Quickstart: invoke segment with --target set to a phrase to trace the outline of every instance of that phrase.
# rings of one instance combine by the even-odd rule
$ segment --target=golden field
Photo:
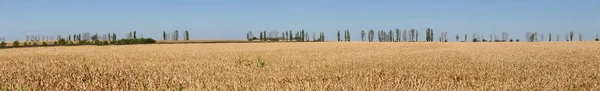
[[[0,49],[0,88],[11,90],[181,90],[335,90],[596,90],[600,89],[600,42],[581,42],[531,43],[407,43],[320,42],[316,43],[239,43],[217,44],[162,44],[140,45],[98,46],[71,46]]]
[[[156,43],[159,44],[176,44],[193,43],[248,43],[251,41],[245,40],[156,40]]]

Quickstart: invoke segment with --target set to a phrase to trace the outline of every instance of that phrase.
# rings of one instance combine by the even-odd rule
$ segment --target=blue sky
[[[563,41],[566,31],[584,32],[584,39],[590,40],[595,38],[596,34],[600,32],[600,0],[594,0],[209,0],[58,0],[0,0],[0,36],[6,36],[7,40],[24,40],[25,35],[65,35],[82,32],[103,33],[115,32],[121,37],[125,37],[126,33],[134,30],[148,38],[162,39],[162,31],[189,30],[192,39],[244,39],[247,31],[279,30],[284,31],[304,29],[309,32],[325,32],[327,40],[336,40],[336,31],[350,29],[354,40],[360,40],[360,30],[376,29],[374,30],[407,29],[414,28],[424,33],[426,28],[433,28],[437,34],[442,31],[447,31],[452,41],[457,33],[463,36],[467,32],[470,38],[473,33],[485,34],[486,38],[492,33],[508,32],[513,39],[524,39],[525,32],[532,31],[543,33],[560,33]],[[422,34],[420,39],[425,39]]]

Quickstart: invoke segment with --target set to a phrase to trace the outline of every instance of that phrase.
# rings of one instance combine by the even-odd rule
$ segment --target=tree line
[[[163,40],[179,40],[180,36],[179,37],[179,32],[180,31],[176,30],[172,32],[169,32],[163,31]],[[183,40],[187,40],[191,39],[189,37],[189,32],[190,31],[186,30],[180,35],[183,35]]]
[[[382,42],[419,42],[419,30],[413,29],[406,29],[402,30],[400,29],[385,31],[387,30],[374,30],[372,29],[368,31],[362,30],[360,33],[361,37],[361,41],[366,42],[373,42],[377,41]],[[282,32],[281,35],[287,37],[280,37],[277,35],[277,31],[261,31],[259,38],[254,37],[251,31],[247,33],[247,39],[250,41],[256,40],[265,41],[277,41],[281,40],[288,41],[304,41],[310,39],[305,36],[309,36],[307,33],[305,34],[304,30],[299,31],[294,34],[290,29],[290,32]],[[455,41],[460,42],[520,42],[520,39],[510,39],[508,32],[501,32],[500,34],[490,33],[488,37],[484,34],[472,33],[470,41],[468,34],[464,34],[464,36],[460,36],[460,34],[456,34]],[[553,37],[551,32],[545,37],[543,33],[531,32],[526,32],[526,42],[536,42],[545,41],[546,37],[550,43],[554,37],[556,39],[553,41],[559,41],[560,35],[557,34]],[[439,42],[448,42],[448,32],[439,32],[439,35],[434,35],[434,29],[428,27],[425,31],[425,38],[424,42],[434,42],[435,39]],[[349,29],[345,29],[343,35],[341,31],[337,31],[337,42],[347,42],[351,41],[351,32]],[[566,41],[574,41],[573,37],[575,36],[573,31],[566,33]],[[318,39],[314,37],[314,41],[324,41],[324,36],[323,32],[321,32]],[[578,36],[578,41],[583,41],[583,34],[580,32]],[[596,41],[599,41],[598,37],[600,37],[597,33]],[[317,35],[315,34],[313,37]],[[377,37],[377,39],[374,38]],[[437,37],[437,39],[434,38]],[[463,40],[460,39],[463,38]]]
[[[312,32],[312,41],[309,32],[305,32],[305,30],[303,29],[294,33],[294,31],[292,30],[281,32],[280,32],[276,30],[269,31],[263,30],[265,31],[259,31],[259,37],[255,37],[255,36],[252,31],[247,32],[246,40],[251,41],[290,41],[303,42],[307,42],[314,41],[312,42],[319,41],[325,41],[325,33],[323,32],[319,32],[318,36],[317,33],[318,32]]]
[[[526,34],[525,38],[526,38],[528,42],[541,42],[546,41],[545,37],[546,38],[544,33],[532,32],[526,32]],[[579,34],[577,35],[576,36],[574,31],[570,31],[565,33],[565,41],[583,41],[583,33],[581,32],[577,33]],[[548,33],[547,41],[552,43],[553,39],[552,33]],[[561,37],[560,34],[555,34],[554,39],[554,41],[560,41]],[[595,41],[599,41],[599,39],[600,35],[598,34],[597,33]],[[578,39],[574,39],[574,37],[576,38]]]
[[[121,39],[117,40],[117,36],[116,33],[111,33],[101,34],[97,33],[93,34],[93,35],[88,32],[82,33],[69,34],[69,35],[64,37],[60,35],[56,36],[56,40],[52,41],[52,40],[48,38],[54,38],[54,36],[33,36],[27,35],[26,37],[26,41],[22,41],[16,40],[12,43],[12,48],[21,47],[32,47],[55,46],[64,46],[87,45],[115,45],[138,44],[148,44],[157,42],[154,39],[150,38],[137,38],[137,33],[138,32],[134,31],[128,34],[128,37]],[[2,41],[0,44],[0,48],[6,48],[8,47],[6,42]]]
[[[380,42],[418,42],[419,40],[419,31],[414,29],[408,29],[410,30],[405,29],[403,30],[399,29],[395,29],[395,31],[391,30],[387,31],[383,30],[378,30],[377,33],[377,40]],[[366,42],[373,42],[375,41],[374,36],[375,38],[375,31],[372,29],[367,32],[364,30],[361,31],[361,41]],[[429,28],[427,28],[425,36],[426,36],[425,42],[433,42],[433,29]]]

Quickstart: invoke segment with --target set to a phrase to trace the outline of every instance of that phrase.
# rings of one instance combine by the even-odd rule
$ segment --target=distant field
[[[251,41],[245,40],[157,40],[157,43],[160,44],[173,44],[190,43],[248,43]]]
[[[195,43],[262,43],[271,42],[269,43],[278,42],[290,42],[288,41],[262,41],[254,40],[256,41],[240,40],[157,40],[157,44],[178,44]]]
[[[238,43],[216,44],[161,44],[139,45],[99,46],[66,46],[4,49],[0,50],[0,87],[16,90],[22,89],[43,90],[175,90],[179,89],[190,90],[332,90],[486,90],[596,90],[600,89],[600,42],[586,42],[526,43],[374,43],[352,42],[316,42],[314,43]]]

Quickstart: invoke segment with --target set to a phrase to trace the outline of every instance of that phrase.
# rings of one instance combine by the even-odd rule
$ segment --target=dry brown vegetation
[[[178,89],[189,90],[340,90],[496,90],[596,90],[600,89],[600,43],[596,42],[550,43],[356,43],[352,42],[348,43],[319,42],[321,43],[268,43],[216,44],[165,44],[143,45],[103,46],[81,46],[59,47],[24,48],[4,49],[0,51],[0,85],[3,89],[60,90],[174,90]]]

